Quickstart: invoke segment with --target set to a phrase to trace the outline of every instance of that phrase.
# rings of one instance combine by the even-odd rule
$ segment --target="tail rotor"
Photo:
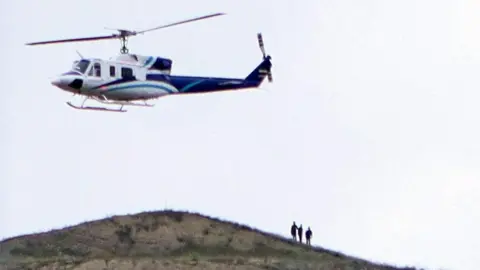
[[[264,60],[269,59],[270,61],[271,57],[271,56],[266,54],[265,48],[264,45],[263,38],[261,33],[258,33],[257,36],[260,49],[262,53],[263,57]],[[268,73],[267,74],[269,82],[271,82],[273,81],[272,74],[270,69],[268,69]]]

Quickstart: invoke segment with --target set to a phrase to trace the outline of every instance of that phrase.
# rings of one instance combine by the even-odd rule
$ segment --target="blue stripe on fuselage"
[[[182,76],[176,76],[160,74],[147,74],[147,80],[159,81],[163,81],[169,83],[179,90],[179,93],[196,93],[209,92],[231,90],[253,87],[257,86],[255,82],[245,81],[243,79],[233,78],[226,78],[204,77]]]
[[[157,85],[145,83],[142,84],[127,85],[123,85],[115,86],[110,89],[108,89],[104,92],[102,93],[110,93],[116,91],[128,89],[133,88],[137,88],[141,87],[148,88],[152,88],[164,90],[170,94],[176,93],[175,92],[165,86],[161,85]]]
[[[60,74],[63,75],[83,75],[83,74],[77,71],[69,71],[65,73]]]
[[[189,76],[176,76],[161,74],[147,74],[145,83],[129,85],[121,85],[121,83],[139,81],[134,78],[123,78],[103,84],[93,88],[95,90],[105,87],[111,87],[111,89],[106,90],[105,93],[138,87],[147,87],[161,89],[166,91],[170,94],[175,94],[177,93],[164,86],[148,84],[148,81],[164,82],[164,83],[169,84],[178,89],[179,93],[197,93],[221,91],[240,89],[248,88],[257,86],[256,81],[246,81],[242,79],[234,78],[199,77]]]

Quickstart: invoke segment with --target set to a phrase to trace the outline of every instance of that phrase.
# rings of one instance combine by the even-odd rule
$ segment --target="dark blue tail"
[[[255,83],[256,86],[260,85],[267,76],[268,76],[270,81],[271,81],[271,69],[272,65],[270,56],[266,56],[262,62],[244,79],[248,81]]]

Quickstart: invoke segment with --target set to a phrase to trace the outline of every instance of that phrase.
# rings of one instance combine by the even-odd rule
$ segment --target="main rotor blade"
[[[190,22],[201,20],[217,16],[225,15],[225,13],[214,13],[216,14],[212,14],[204,16],[198,17],[191,19],[186,20],[168,24],[166,25],[164,25],[153,28],[140,31],[136,31],[135,33],[140,34],[150,31],[156,30],[173,26]]]
[[[90,37],[78,38],[68,39],[56,40],[44,41],[38,42],[26,43],[26,45],[40,45],[58,43],[74,42],[91,41],[96,40],[115,39],[119,37],[119,36],[115,34],[111,34],[113,35],[103,36]]]

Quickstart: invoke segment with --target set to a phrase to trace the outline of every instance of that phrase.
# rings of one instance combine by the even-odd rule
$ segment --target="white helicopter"
[[[148,104],[147,100],[156,99],[167,95],[182,94],[191,94],[251,88],[258,88],[266,77],[272,81],[270,56],[265,54],[262,36],[259,32],[257,37],[263,56],[262,62],[257,66],[244,78],[225,78],[171,75],[172,59],[154,56],[145,56],[129,53],[126,46],[128,37],[176,25],[222,15],[226,13],[213,14],[173,23],[141,31],[132,31],[120,29],[115,29],[120,33],[104,36],[78,38],[27,43],[26,45],[38,45],[69,42],[91,41],[111,39],[119,39],[121,43],[120,54],[107,60],[90,58],[74,61],[71,70],[60,75],[51,82],[54,86],[71,93],[86,96],[80,107],[69,102],[66,103],[73,108],[83,110],[95,110],[119,112],[126,112],[123,106],[136,106],[151,107],[155,105]],[[102,107],[85,106],[85,102],[90,99],[105,104],[121,105],[118,109]]]

